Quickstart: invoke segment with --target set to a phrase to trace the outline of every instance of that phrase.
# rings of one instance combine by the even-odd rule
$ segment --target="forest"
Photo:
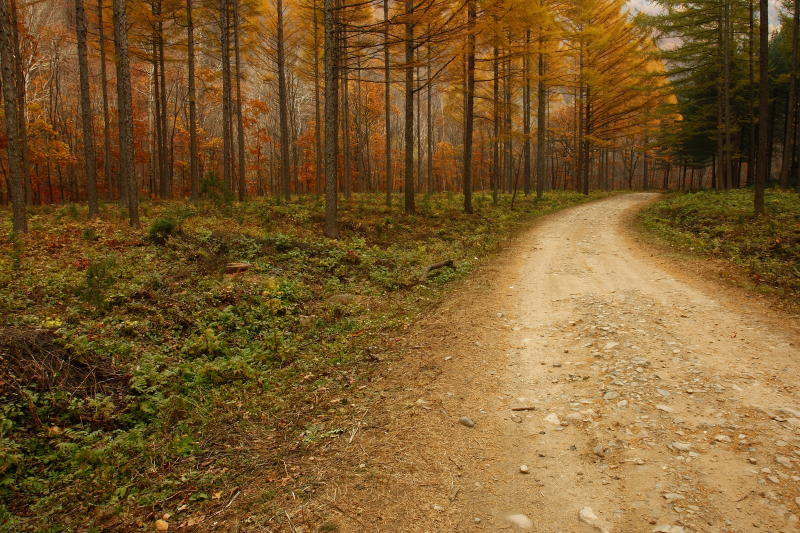
[[[0,532],[243,531],[476,531],[493,527],[530,529],[517,494],[553,501],[529,515],[566,511],[549,522],[568,532],[615,522],[614,531],[686,533],[731,519],[739,529],[789,530],[796,524],[798,477],[763,466],[800,448],[792,429],[800,420],[795,389],[774,372],[796,375],[800,284],[800,0],[0,0]],[[759,485],[736,482],[762,498],[716,516],[725,503],[684,494],[691,485],[731,487],[703,476],[721,466],[737,472],[758,464]],[[574,490],[588,501],[604,491],[630,503],[649,491],[658,497],[644,509],[670,508],[661,516],[578,507],[557,498]],[[706,464],[708,447],[730,444],[731,454]],[[479,484],[507,497],[488,503],[473,494]],[[791,407],[743,404],[735,392]],[[779,520],[758,506],[782,499]],[[767,421],[733,420],[744,413],[768,413]],[[708,430],[738,428],[733,443]],[[525,489],[496,468],[510,463]],[[677,472],[680,480],[671,493],[661,476]],[[469,455],[484,430],[489,449]],[[505,421],[526,434],[511,442]],[[778,326],[764,316],[787,312]]]
[[[487,3],[428,0],[418,5],[399,2],[336,3],[223,1],[219,3],[162,1],[107,4],[102,1],[88,5],[65,2],[7,3],[2,20],[4,137],[2,202],[14,204],[15,230],[25,231],[23,206],[86,201],[94,215],[99,201],[120,203],[136,225],[139,199],[223,197],[240,201],[263,195],[284,199],[307,194],[326,197],[327,233],[334,236],[337,198],[363,192],[384,194],[388,206],[400,195],[405,212],[415,212],[415,193],[461,191],[467,213],[472,190],[531,192],[631,188],[720,189],[757,184],[758,149],[766,150],[763,182],[777,181],[784,188],[797,185],[797,8],[786,4],[778,30],[760,22],[763,6],[752,2],[660,2],[653,14],[632,16],[623,1],[589,0],[564,3],[499,1]]]

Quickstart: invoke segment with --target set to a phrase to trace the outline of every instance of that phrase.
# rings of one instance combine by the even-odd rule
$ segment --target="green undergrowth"
[[[731,262],[741,267],[741,274],[749,279],[738,280],[749,286],[796,301],[800,295],[800,195],[793,191],[767,190],[765,200],[765,216],[753,217],[753,190],[742,189],[722,192],[712,191],[671,195],[649,206],[639,214],[639,221],[645,230],[659,239],[681,250]]]
[[[257,468],[281,478],[281,456],[341,432],[320,422],[320,413],[342,408],[360,369],[376,360],[389,339],[445,293],[448,282],[461,278],[533,217],[603,196],[548,192],[542,201],[517,197],[514,210],[506,196],[495,206],[488,195],[476,195],[476,215],[464,215],[457,194],[419,198],[419,215],[409,216],[384,208],[381,196],[357,196],[340,211],[342,237],[335,241],[322,238],[322,204],[310,197],[282,205],[264,199],[229,205],[144,202],[142,229],[129,229],[118,207],[105,205],[98,220],[88,221],[84,206],[66,205],[31,209],[29,236],[11,238],[7,211],[2,215],[0,249],[0,527],[10,531],[105,531],[144,527],[166,512],[175,522],[221,497],[217,489],[242,473],[242,456],[257,451],[269,459]],[[455,262],[421,279],[427,265],[450,259]],[[336,397],[335,405],[319,399]]]

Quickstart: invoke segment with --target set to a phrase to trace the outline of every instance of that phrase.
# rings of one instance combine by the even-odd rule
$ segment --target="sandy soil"
[[[302,468],[317,470],[316,495],[287,514],[285,531],[369,531],[448,532],[452,531],[619,532],[774,532],[799,530],[800,509],[800,338],[797,321],[757,303],[756,298],[696,277],[637,244],[626,229],[626,216],[655,197],[647,193],[617,196],[560,212],[541,221],[482,271],[461,284],[453,297],[408,331],[405,355],[391,362],[370,399],[353,406],[353,425],[334,445]],[[458,422],[463,415],[475,422],[474,428]]]

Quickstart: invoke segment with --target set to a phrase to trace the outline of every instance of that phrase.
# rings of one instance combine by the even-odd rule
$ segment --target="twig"
[[[285,515],[293,532],[296,533],[297,530],[296,529],[291,520],[290,516],[286,510],[284,510]]]

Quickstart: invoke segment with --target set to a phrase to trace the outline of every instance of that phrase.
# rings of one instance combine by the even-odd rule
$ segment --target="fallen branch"
[[[512,407],[511,410],[514,411],[531,411],[536,410],[536,406],[521,406],[519,407]]]
[[[421,277],[423,281],[427,279],[433,271],[446,267],[455,268],[454,259],[449,259],[436,263],[435,263],[426,267]]]

